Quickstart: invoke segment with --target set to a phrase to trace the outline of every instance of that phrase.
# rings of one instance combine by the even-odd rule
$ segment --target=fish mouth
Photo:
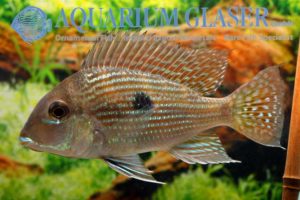
[[[19,139],[20,143],[25,146],[29,145],[34,143],[34,142],[31,138],[27,137],[24,137],[20,136]]]
[[[61,150],[56,149],[50,146],[45,145],[41,145],[34,141],[30,138],[28,137],[20,136],[19,139],[20,143],[25,147],[26,147],[38,152],[47,152],[52,153],[58,155],[62,155],[61,152]],[[72,154],[71,150],[65,150],[65,156],[69,157],[73,157]]]
[[[19,140],[21,144],[22,145],[35,151],[41,152],[37,147],[37,146],[34,141],[30,138],[28,137],[24,137],[20,136],[19,139]]]

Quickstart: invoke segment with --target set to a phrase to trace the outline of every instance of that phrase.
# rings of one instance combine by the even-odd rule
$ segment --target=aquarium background
[[[82,60],[93,43],[84,41],[70,42],[56,41],[55,36],[59,34],[72,36],[81,35],[74,27],[55,29],[43,38],[30,44],[23,41],[10,25],[15,16],[28,5],[39,7],[55,22],[62,7],[66,10],[76,7],[88,8],[93,7],[112,8],[114,12],[119,13],[118,8],[154,7],[159,8],[163,7],[170,11],[174,8],[179,8],[179,27],[155,27],[146,31],[164,36],[188,36],[183,39],[179,38],[176,42],[187,48],[213,48],[230,50],[229,59],[229,65],[224,83],[215,96],[225,96],[242,84],[249,81],[257,72],[268,66],[280,65],[282,74],[290,90],[290,94],[286,97],[286,110],[285,125],[281,144],[286,147],[288,134],[290,110],[294,79],[300,24],[300,3],[295,0],[238,0],[234,1],[220,0],[204,0],[200,1],[184,0],[162,0],[158,1],[150,0],[113,0],[107,1],[93,0],[89,1],[53,0],[48,1],[24,0],[0,0],[0,161],[0,200],[55,199],[75,200],[80,199],[186,199],[225,200],[229,199],[238,200],[246,199],[253,200],[281,199],[282,185],[282,177],[284,168],[286,151],[276,148],[265,147],[250,141],[231,129],[223,127],[214,129],[220,137],[229,155],[236,160],[241,160],[242,164],[210,165],[188,165],[175,159],[166,152],[147,153],[142,155],[148,168],[154,170],[154,175],[157,180],[164,181],[169,184],[160,185],[133,180],[120,175],[111,169],[101,160],[72,159],[40,152],[35,152],[21,146],[18,139],[19,133],[25,121],[40,98],[59,82],[79,69]],[[225,9],[229,6],[247,6],[258,7],[262,6],[268,8],[270,13],[268,20],[289,20],[293,22],[294,26],[273,28],[269,27],[253,28],[243,28],[239,27],[227,28],[218,27],[209,29],[189,28],[184,21],[184,12],[188,7],[209,7],[208,19],[213,19],[218,9]],[[222,37],[226,34],[236,36],[251,35],[292,35],[294,40],[272,41],[257,40],[253,41],[242,40],[227,41]],[[216,36],[216,40],[212,41],[200,42],[191,41],[188,37],[203,36],[212,35]],[[92,36],[97,34],[101,31],[113,30],[111,26],[104,30],[97,27],[93,30],[87,28],[85,36]],[[149,18],[151,24],[157,16],[153,15]],[[115,19],[119,20],[118,14]],[[76,19],[80,20],[80,15]]]

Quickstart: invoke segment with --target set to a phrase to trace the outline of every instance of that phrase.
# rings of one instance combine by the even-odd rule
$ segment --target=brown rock
[[[0,155],[0,171],[3,172],[8,175],[13,176],[17,176],[22,175],[24,171],[35,174],[39,174],[43,173],[44,170],[39,166],[34,164],[26,164],[15,161],[3,155]]]

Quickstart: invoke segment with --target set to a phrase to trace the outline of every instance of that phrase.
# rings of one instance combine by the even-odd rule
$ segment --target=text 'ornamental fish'
[[[192,50],[179,47],[162,40],[155,40],[154,36],[137,33],[116,33],[111,40],[101,37],[90,51],[83,63],[81,70],[67,78],[41,99],[33,111],[21,132],[20,139],[23,145],[37,151],[44,151],[68,157],[83,158],[102,158],[114,169],[124,175],[149,182],[161,183],[153,178],[150,171],[145,168],[138,155],[139,153],[162,150],[167,151],[182,161],[192,164],[198,163],[202,164],[238,162],[230,158],[226,153],[217,135],[204,133],[205,130],[218,126],[229,126],[250,139],[261,144],[269,146],[280,147],[280,140],[283,123],[283,101],[285,94],[285,85],[280,76],[278,67],[270,67],[257,74],[253,80],[239,88],[229,96],[222,98],[215,98],[207,97],[215,92],[222,82],[227,64],[227,54],[222,51],[207,49]]]

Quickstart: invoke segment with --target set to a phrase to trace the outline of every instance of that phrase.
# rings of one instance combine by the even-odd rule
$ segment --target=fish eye
[[[50,106],[48,111],[49,115],[57,119],[61,119],[69,114],[69,109],[65,102],[59,101],[55,101],[57,102],[53,102]]]

